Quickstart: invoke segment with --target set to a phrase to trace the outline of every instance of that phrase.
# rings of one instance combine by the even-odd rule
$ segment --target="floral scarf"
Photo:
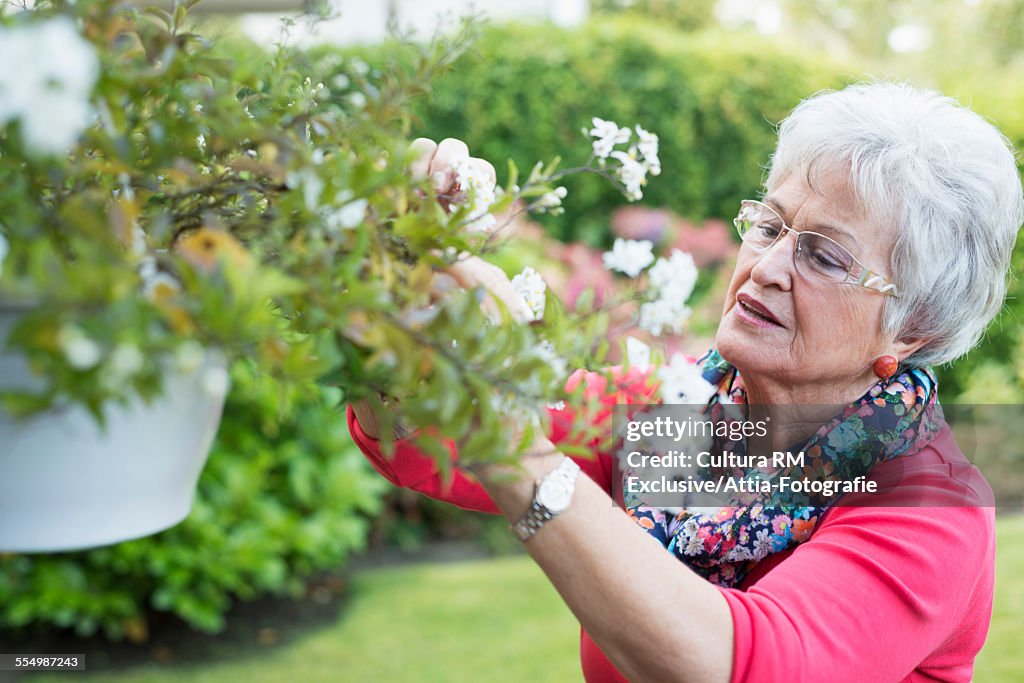
[[[827,422],[799,449],[805,452],[804,468],[786,473],[796,476],[803,474],[848,481],[867,473],[878,463],[915,454],[933,439],[942,424],[942,412],[937,399],[937,381],[931,369],[900,369],[897,376],[880,381]],[[714,512],[691,512],[684,509],[673,517],[660,509],[626,504],[629,515],[673,554],[711,582],[726,587],[737,587],[761,559],[807,540],[825,511],[839,500],[837,496],[826,503],[808,500],[803,504],[753,504],[740,507],[723,507]],[[704,378],[716,388],[705,412],[713,419],[722,415],[721,407],[728,404],[746,404],[746,394],[740,373],[713,349],[696,361]],[[715,445],[739,454],[745,451],[744,442],[726,442]]]

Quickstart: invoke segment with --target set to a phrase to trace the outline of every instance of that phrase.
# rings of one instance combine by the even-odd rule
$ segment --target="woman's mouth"
[[[737,296],[736,311],[738,316],[745,321],[760,327],[783,327],[779,321],[775,318],[767,308],[751,297],[746,294]]]

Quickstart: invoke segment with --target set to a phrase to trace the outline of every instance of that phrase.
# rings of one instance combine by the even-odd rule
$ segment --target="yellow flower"
[[[187,261],[202,272],[210,273],[222,262],[227,262],[239,268],[246,269],[252,265],[253,260],[251,255],[237,239],[225,231],[213,228],[204,227],[187,235],[178,241],[176,251]]]

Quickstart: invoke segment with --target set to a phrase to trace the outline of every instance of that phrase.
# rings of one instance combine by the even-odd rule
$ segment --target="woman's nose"
[[[795,274],[794,253],[797,233],[787,229],[771,246],[754,257],[758,259],[751,271],[751,277],[758,285],[765,287],[774,285],[786,292],[791,289]]]

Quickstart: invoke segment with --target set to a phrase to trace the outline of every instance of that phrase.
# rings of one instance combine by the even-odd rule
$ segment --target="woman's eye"
[[[823,268],[830,269],[842,269],[845,267],[837,259],[827,252],[822,250],[815,250],[811,253],[811,257],[817,265]]]
[[[757,229],[761,232],[762,236],[768,238],[772,238],[777,237],[779,233],[778,229],[770,225],[765,224],[757,225]]]

